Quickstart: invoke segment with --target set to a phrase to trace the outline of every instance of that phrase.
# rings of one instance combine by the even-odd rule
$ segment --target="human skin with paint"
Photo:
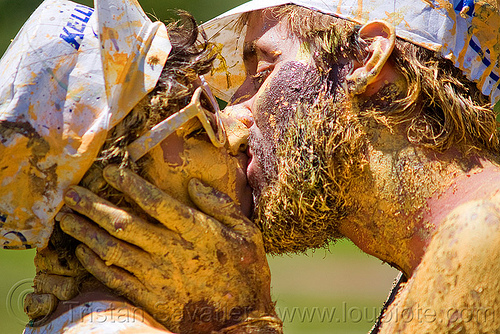
[[[208,92],[196,95],[204,85],[198,75],[207,71],[211,62],[209,50],[189,47],[196,42],[194,18],[187,16],[192,23],[170,32],[174,47],[155,90],[138,103],[126,118],[109,132],[107,142],[99,155],[105,159],[112,153],[112,158],[103,165],[97,160],[78,186],[71,187],[65,194],[66,208],[57,217],[58,224],[47,248],[38,251],[36,257],[35,293],[28,296],[25,309],[36,325],[25,329],[30,333],[57,328],[63,323],[62,332],[71,323],[72,330],[86,332],[93,323],[92,319],[113,319],[113,309],[131,324],[123,330],[142,332],[158,332],[158,328],[167,329],[180,333],[208,333],[232,326],[247,318],[274,317],[274,306],[270,297],[270,275],[259,230],[247,217],[251,214],[252,194],[246,178],[248,128],[238,121],[222,114],[223,129],[218,125],[216,109]],[[130,140],[124,148],[119,142],[125,138],[134,140],[148,134],[150,129],[165,118],[174,119],[199,104],[194,110],[207,116],[210,122],[204,125],[195,114],[138,160],[134,160],[136,171],[142,178],[130,170],[110,163],[129,163]],[[80,314],[71,313],[78,306],[98,308],[90,314],[90,321],[79,321]],[[213,142],[210,132],[225,133],[225,143]],[[131,302],[140,306],[157,320],[159,324],[133,307]],[[100,227],[76,213],[81,213],[99,223]],[[60,300],[54,313],[48,318],[56,303],[54,296]],[[204,208],[210,215],[197,211],[194,207]],[[115,290],[111,291],[99,282],[96,278]],[[111,320],[100,322],[107,327]],[[203,280],[205,287],[198,285],[199,280]],[[246,293],[242,291],[243,286],[250,288]],[[87,304],[101,301],[108,304]],[[178,33],[182,37],[179,43],[176,38]],[[74,245],[76,239],[83,244]],[[191,280],[195,272],[198,279]],[[168,297],[168,290],[175,294]],[[89,189],[104,197],[100,198]],[[128,226],[127,220],[135,222]],[[104,206],[106,214],[101,216]]]
[[[79,215],[68,213],[59,216],[61,230],[84,243],[76,248],[76,256],[88,271],[119,293],[112,293],[103,287],[90,282],[81,285],[77,296],[60,303],[48,322],[76,307],[90,301],[101,300],[125,302],[122,295],[142,307],[165,327],[180,333],[198,333],[209,332],[233,325],[241,321],[240,317],[274,315],[274,307],[270,298],[270,275],[259,230],[246,216],[250,214],[251,194],[244,171],[247,165],[245,125],[228,117],[223,118],[228,135],[226,147],[218,148],[212,144],[199,120],[195,118],[178,129],[149,152],[143,175],[152,183],[142,184],[143,180],[131,171],[108,165],[103,174],[109,184],[129,195],[148,215],[156,218],[162,225],[136,216],[127,217],[127,213],[82,187],[72,187],[66,194],[65,201],[74,211],[83,212],[90,218],[100,222],[101,228]],[[51,281],[46,273],[38,278],[39,285],[47,285],[44,292],[51,292],[50,284],[55,285],[64,281]],[[108,207],[107,213],[116,216],[111,221],[92,214],[100,206]],[[192,224],[175,225],[175,216],[182,210],[183,217],[192,216]],[[196,206],[206,210],[225,223],[220,223],[188,208]],[[242,294],[243,281],[252,280],[252,276],[261,283],[247,285],[252,289]],[[42,270],[41,259],[50,257],[50,252],[42,251],[38,256],[37,270]],[[157,332],[156,325],[143,320],[147,326],[135,330]],[[173,216],[161,209],[165,204],[183,208],[172,212]],[[149,193],[148,197],[138,197],[137,182]],[[132,217],[135,223],[141,220],[141,225],[128,228],[124,221]],[[194,274],[207,285],[204,289],[191,279]],[[167,298],[169,289],[176,294]],[[166,192],[175,194],[175,198],[168,196]],[[121,284],[124,279],[133,284]],[[204,236],[210,230],[210,239]],[[174,265],[181,260],[182,266]],[[115,277],[122,277],[118,283]]]
[[[471,133],[453,134],[446,144],[438,145],[442,137],[418,137],[417,126],[411,119],[429,117],[418,108],[430,97],[414,100],[410,115],[394,123],[383,112],[391,113],[391,102],[400,100],[402,95],[414,83],[398,68],[395,50],[402,52],[390,25],[382,21],[369,22],[355,33],[362,48],[360,57],[350,57],[349,52],[336,54],[335,63],[329,63],[327,82],[335,85],[326,94],[318,89],[319,100],[306,88],[322,86],[321,77],[325,70],[311,54],[303,51],[314,49],[296,34],[284,20],[267,12],[249,14],[244,58],[248,76],[236,94],[227,112],[248,126],[250,133],[250,159],[247,172],[257,200],[255,217],[263,231],[265,247],[272,253],[304,251],[313,239],[317,248],[339,237],[348,237],[362,250],[401,270],[406,278],[382,318],[380,332],[444,332],[448,331],[493,332],[500,328],[497,317],[500,282],[498,257],[500,253],[499,197],[500,172],[497,161],[498,136],[492,112],[481,115],[477,135],[487,139],[475,141]],[[291,188],[302,195],[319,188],[327,191],[300,197],[304,204],[298,205],[286,188]],[[287,198],[291,201],[277,203],[282,208],[300,208],[301,215],[276,210],[273,200]],[[312,83],[297,95],[293,80],[298,76]],[[340,30],[350,28],[341,20],[334,20]],[[321,224],[313,224],[307,217],[323,217]],[[314,180],[308,176],[315,168],[321,171]],[[326,183],[314,183],[320,179],[331,181]],[[276,92],[280,92],[279,100],[274,99]],[[304,94],[312,98],[301,99]]]
[[[348,86],[344,102],[338,104],[337,121],[350,114],[349,126],[342,131],[359,131],[359,135],[345,141],[347,145],[358,146],[363,149],[351,151],[349,163],[359,166],[362,171],[351,174],[347,183],[340,177],[335,181],[345,189],[335,194],[345,196],[338,213],[329,226],[338,235],[349,238],[362,250],[401,270],[406,280],[382,318],[380,332],[442,332],[450,330],[481,331],[498,331],[500,324],[497,318],[500,281],[498,260],[500,233],[499,207],[500,171],[498,164],[498,152],[494,145],[466,153],[455,143],[444,149],[434,150],[408,138],[409,126],[404,124],[387,125],[365,116],[363,108],[370,100],[395,98],[394,87],[403,91],[408,84],[390,58],[395,46],[394,28],[384,22],[368,22],[358,33],[367,46],[368,53],[364,61],[352,61],[345,82]],[[251,159],[247,171],[250,182],[261,198],[259,217],[267,248],[275,252],[299,249],[315,232],[307,231],[291,243],[285,243],[286,236],[270,233],[267,239],[265,227],[273,228],[277,217],[288,213],[266,210],[266,205],[286,196],[287,192],[276,192],[284,174],[301,172],[297,169],[286,170],[298,160],[289,159],[279,146],[292,143],[304,147],[312,141],[283,141],[279,130],[289,126],[293,115],[276,117],[280,113],[290,111],[276,105],[275,91],[286,91],[282,78],[292,77],[285,71],[310,72],[310,60],[303,60],[299,38],[294,38],[286,23],[271,15],[257,12],[249,14],[245,44],[244,60],[248,76],[233,98],[233,106],[250,127],[250,143]],[[289,232],[304,223],[304,218],[292,224],[293,216],[280,229]],[[303,116],[304,122],[300,119],[293,121],[302,125],[314,123],[315,117]],[[344,159],[337,148],[329,153],[332,158]],[[344,59],[339,58],[340,64],[334,71],[342,75]],[[290,94],[287,100],[293,104],[298,97]],[[273,246],[273,240],[285,246],[281,249]],[[389,84],[393,91],[383,92]],[[282,125],[274,119],[286,120]],[[497,136],[495,128],[490,136]],[[345,145],[339,141],[338,148]],[[294,62],[301,65],[288,65]]]

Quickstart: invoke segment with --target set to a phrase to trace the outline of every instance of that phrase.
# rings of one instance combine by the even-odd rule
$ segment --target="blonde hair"
[[[407,138],[414,143],[440,152],[454,146],[466,154],[481,149],[496,154],[499,150],[498,123],[488,97],[484,96],[474,83],[467,79],[450,61],[431,51],[398,38],[390,60],[406,80],[405,90],[395,92],[395,87],[389,85],[368,100],[355,99],[363,114],[373,117],[379,122],[388,126],[403,124],[407,126]],[[367,55],[364,43],[357,38],[358,25],[348,21],[295,5],[287,5],[267,10],[287,25],[291,33],[308,43],[311,52],[319,68],[328,71],[332,68],[342,66],[337,77],[337,89],[345,83],[345,76],[352,68],[352,61],[362,61]]]

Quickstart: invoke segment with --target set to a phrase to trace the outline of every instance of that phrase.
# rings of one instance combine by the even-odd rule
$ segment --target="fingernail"
[[[203,185],[200,180],[196,178],[192,178],[189,182],[194,186],[200,186],[200,185],[202,186]]]
[[[69,214],[67,214],[62,216],[59,222],[60,227],[63,231],[64,232],[70,234],[72,226],[73,226],[73,217]]]
[[[89,258],[89,254],[84,244],[80,244],[76,247],[75,252],[75,253],[77,257],[82,263],[84,266],[86,262],[85,260]]]
[[[55,221],[60,222],[67,213],[65,212],[58,212],[55,217],[55,219],[54,217]]]
[[[76,247],[75,252],[76,254],[85,255],[86,253],[85,246],[84,248],[83,244],[80,244]]]
[[[103,175],[107,181],[118,181],[119,174],[119,170],[118,166],[114,165],[109,165],[103,169]]]
[[[79,203],[81,199],[79,194],[78,194],[76,190],[72,189],[71,189],[67,191],[64,198],[67,205],[72,206],[77,206]]]

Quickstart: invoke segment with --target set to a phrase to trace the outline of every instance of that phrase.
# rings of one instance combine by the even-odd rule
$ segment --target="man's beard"
[[[340,102],[338,94],[336,99],[320,97],[314,105],[302,104],[298,106],[294,115],[286,123],[282,138],[277,141],[275,153],[258,150],[260,146],[257,138],[254,152],[261,166],[266,182],[256,199],[255,219],[262,231],[267,253],[280,254],[288,252],[302,252],[311,248],[324,247],[342,237],[338,229],[339,222],[357,207],[349,192],[353,183],[358,182],[362,176],[365,163],[363,158],[366,145],[366,136],[345,95]]]

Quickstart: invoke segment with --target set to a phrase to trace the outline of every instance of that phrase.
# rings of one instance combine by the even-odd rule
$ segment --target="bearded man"
[[[500,286],[500,208],[499,204],[500,172],[498,165],[498,127],[492,107],[499,99],[499,5],[485,2],[384,4],[377,1],[327,4],[311,1],[291,1],[298,6],[283,6],[290,1],[252,1],[206,24],[207,33],[223,46],[219,64],[213,74],[212,83],[221,93],[235,91],[226,112],[237,117],[250,128],[248,178],[255,191],[255,218],[262,230],[266,250],[271,253],[300,252],[313,247],[320,247],[341,237],[348,237],[361,249],[401,270],[405,281],[390,301],[377,330],[384,333],[498,332],[500,328],[499,312]],[[112,184],[134,198],[152,198],[152,207],[174,209],[167,194],[151,196],[152,188],[128,172],[109,176]],[[83,259],[84,265],[106,284],[118,289],[119,277],[113,269],[92,271],[93,261]],[[265,318],[249,318],[229,332],[266,332]],[[193,201],[206,213],[220,195],[215,190],[201,195],[192,193]],[[73,205],[74,209],[97,221],[110,215],[106,207],[83,208]],[[224,210],[213,217],[237,225],[238,215]],[[185,222],[215,222],[207,215],[189,215]],[[243,51],[243,62],[230,62],[235,50]],[[212,266],[241,266],[222,260]],[[245,39],[234,39],[234,33],[245,33]],[[233,207],[225,200],[222,208]]]

